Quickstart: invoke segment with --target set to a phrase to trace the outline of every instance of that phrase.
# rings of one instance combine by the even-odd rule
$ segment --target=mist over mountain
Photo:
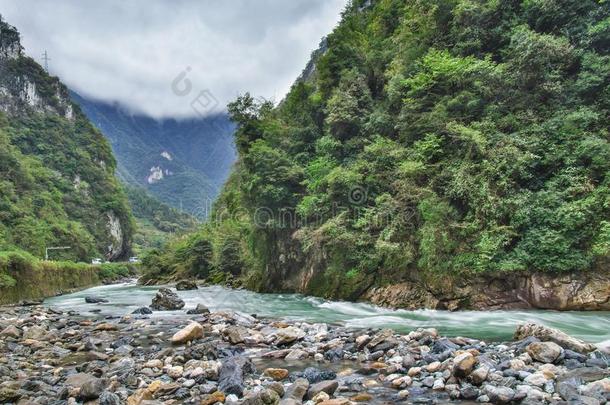
[[[117,160],[117,170],[119,178],[126,184],[142,187],[163,202],[189,213],[201,219],[205,218],[209,212],[212,203],[226,179],[236,158],[236,153],[232,135],[235,127],[225,114],[220,114],[204,117],[180,120],[170,119],[157,120],[143,115],[133,115],[120,105],[87,99],[72,91],[71,98],[79,104],[90,120],[109,140]]]

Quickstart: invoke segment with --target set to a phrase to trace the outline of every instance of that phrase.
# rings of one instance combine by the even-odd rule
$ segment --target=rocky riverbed
[[[517,328],[514,342],[497,343],[461,337],[444,338],[434,329],[418,329],[402,335],[388,329],[351,329],[329,324],[279,321],[233,312],[210,312],[202,305],[190,310],[189,317],[150,318],[151,309],[146,307],[120,317],[83,315],[35,305],[0,308],[0,403],[31,404],[202,404],[311,404],[332,405],[356,403],[390,404],[399,403],[441,403],[605,404],[610,398],[610,356],[602,350],[557,331],[539,325],[527,324]],[[169,289],[162,289],[151,304],[158,311],[168,306],[181,307],[180,299]]]

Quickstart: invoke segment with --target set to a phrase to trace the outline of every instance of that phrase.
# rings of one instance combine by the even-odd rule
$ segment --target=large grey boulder
[[[168,288],[162,286],[158,291],[152,301],[150,308],[157,310],[177,310],[182,308],[185,306],[185,302],[174,292]]]
[[[581,353],[586,353],[596,350],[595,346],[570,336],[560,330],[533,323],[528,323],[517,326],[514,336],[515,339],[520,340],[530,337],[534,337],[542,341],[553,342],[566,349],[569,349]]]

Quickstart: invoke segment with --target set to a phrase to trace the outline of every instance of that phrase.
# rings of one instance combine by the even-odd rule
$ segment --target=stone
[[[294,383],[290,385],[286,391],[285,396],[287,398],[301,402],[303,398],[307,392],[309,387],[309,381],[304,378],[299,378],[294,381]]]
[[[196,282],[192,280],[181,280],[177,282],[175,286],[176,290],[181,291],[190,290],[194,290],[198,289]]]
[[[198,303],[196,307],[193,309],[188,309],[186,313],[190,315],[199,315],[208,314],[211,312],[210,311],[204,304]]]
[[[242,397],[245,386],[244,379],[245,375],[256,372],[254,366],[250,360],[241,356],[232,356],[225,360],[222,364],[219,375],[219,390],[227,394],[233,394]]]
[[[44,339],[47,333],[46,329],[42,327],[37,325],[33,325],[25,330],[23,334],[23,340],[27,340],[28,339],[40,341]]]
[[[471,382],[476,385],[480,385],[486,380],[489,373],[490,368],[485,365],[477,367],[474,371],[472,371],[468,377]]]
[[[322,402],[326,401],[330,399],[330,395],[323,391],[321,391],[312,398],[312,401],[317,404],[321,402]]]
[[[533,323],[527,323],[518,326],[513,337],[518,340],[524,339],[528,337],[534,337],[542,341],[555,343],[564,348],[572,350],[581,353],[586,353],[596,350],[595,346],[570,336],[560,330]]]
[[[133,311],[132,314],[141,315],[149,315],[153,313],[153,312],[150,308],[146,307],[142,307]]]
[[[92,304],[97,303],[106,303],[110,302],[106,299],[98,296],[85,296],[85,302],[88,303]]]
[[[118,326],[118,325],[110,323],[100,323],[93,329],[96,331],[115,331],[119,329]]]
[[[191,323],[173,335],[170,340],[172,344],[181,344],[189,342],[203,337],[203,327],[200,323],[196,322],[191,322]]]
[[[332,396],[338,387],[338,382],[335,380],[326,380],[314,384],[310,386],[308,390],[305,399],[311,399],[320,392],[324,392]]]
[[[334,399],[330,399],[319,403],[316,405],[350,405],[351,403],[350,399],[344,398],[336,398]]]
[[[231,344],[235,345],[236,344],[244,343],[246,339],[249,335],[247,328],[240,326],[229,326],[224,330],[223,334]]]
[[[484,390],[485,394],[489,397],[490,402],[497,404],[507,404],[511,402],[515,396],[515,392],[512,388],[500,386],[485,385]]]
[[[0,332],[0,336],[9,337],[16,339],[17,339],[21,336],[21,332],[18,328],[13,325],[10,325]]]
[[[90,400],[97,399],[101,395],[105,388],[105,383],[101,379],[97,378],[92,378],[84,383],[81,387],[79,393],[79,398],[82,400]]]
[[[285,379],[289,376],[289,371],[285,369],[277,368],[268,368],[264,370],[263,374],[272,378],[276,381],[280,381]]]
[[[370,402],[373,400],[373,396],[371,394],[364,392],[362,392],[350,397],[350,400],[356,402]]]
[[[273,344],[279,346],[283,345],[288,344],[301,339],[305,337],[306,333],[302,330],[293,326],[289,326],[289,327],[278,329],[277,333],[276,331],[277,337]]]
[[[559,358],[563,351],[563,349],[557,344],[553,342],[535,342],[528,345],[526,349],[527,353],[534,359],[540,362],[545,363],[552,363]]]
[[[536,372],[532,374],[531,374],[524,379],[524,382],[530,385],[536,386],[538,387],[542,387],[546,384],[547,380],[547,379],[542,372]]]
[[[454,358],[453,375],[460,377],[466,377],[472,372],[473,368],[476,363],[476,358],[469,352],[465,352],[458,355]]]
[[[183,367],[181,366],[173,366],[167,370],[167,373],[171,378],[176,379],[181,378],[183,374]]]
[[[168,288],[162,286],[157,292],[151,303],[150,308],[154,310],[177,310],[181,309],[185,306],[185,302],[175,293]]]
[[[295,350],[291,350],[285,358],[285,360],[290,361],[297,360],[301,360],[305,359],[309,357],[309,353],[303,350],[299,349],[293,349]]]
[[[156,368],[161,369],[163,366],[164,365],[162,361],[158,359],[154,359],[147,361],[144,365],[144,367],[151,368]]]
[[[108,391],[104,391],[99,397],[99,405],[121,405],[122,402],[118,395],[114,393]]]
[[[212,405],[216,403],[224,403],[226,398],[224,393],[219,391],[215,391],[214,393],[204,395],[201,401],[200,400],[200,405]]]
[[[334,380],[337,376],[335,372],[328,370],[322,370],[312,367],[307,367],[303,372],[299,373],[294,373],[295,376],[300,377],[306,378],[310,384],[313,384],[325,380]]]

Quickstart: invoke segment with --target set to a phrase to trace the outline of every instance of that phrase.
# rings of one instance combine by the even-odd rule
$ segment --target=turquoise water
[[[186,316],[184,310],[195,307],[199,302],[205,305],[212,311],[233,310],[265,317],[313,322],[323,322],[357,328],[391,328],[401,332],[408,332],[419,327],[435,327],[441,334],[449,336],[464,336],[489,340],[510,340],[517,325],[526,322],[535,322],[559,329],[571,335],[593,343],[598,343],[610,340],[610,312],[583,312],[575,311],[565,312],[534,310],[522,311],[465,311],[455,312],[431,310],[394,310],[366,304],[327,300],[295,294],[261,294],[243,290],[234,290],[216,286],[210,286],[191,291],[177,292],[186,303],[183,311],[155,311],[152,317],[167,317]],[[138,286],[134,282],[97,287],[74,293],[47,299],[45,305],[64,310],[74,310],[84,314],[93,314],[92,310],[101,310],[100,315],[124,315],[139,307],[148,306],[158,287]],[[86,304],[84,298],[87,294],[107,298],[110,303],[96,304]]]

